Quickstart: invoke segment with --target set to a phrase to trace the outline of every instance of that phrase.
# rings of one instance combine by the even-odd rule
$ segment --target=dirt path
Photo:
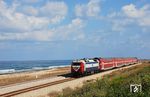
[[[8,93],[9,92],[16,91],[22,89],[31,87],[43,84],[44,83],[53,82],[64,79],[66,78],[62,76],[57,77],[56,75],[55,77],[51,77],[43,79],[32,81],[30,81],[26,82],[13,85],[9,85],[8,87],[4,87],[0,88],[0,94]]]

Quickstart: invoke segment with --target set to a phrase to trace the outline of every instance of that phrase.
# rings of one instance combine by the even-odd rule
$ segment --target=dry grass
[[[67,87],[63,89],[62,92],[55,92],[57,91],[52,92],[47,95],[49,97],[58,97],[60,95],[69,95],[72,91],[73,93],[73,89],[69,88],[71,87]],[[77,88],[76,87],[76,89],[77,89]],[[65,94],[62,94],[63,93]]]
[[[115,77],[116,77],[121,74],[125,74],[123,75],[127,77],[129,75],[133,74],[133,73],[138,71],[142,69],[144,68],[142,67],[150,66],[149,62],[150,64],[150,61],[145,61],[141,64],[143,65],[139,65],[129,68],[123,68],[119,70],[115,71],[114,71],[111,73],[103,76],[103,78],[106,77],[110,79],[110,80]]]
[[[60,93],[55,91],[50,93],[46,96],[51,97],[57,97]]]

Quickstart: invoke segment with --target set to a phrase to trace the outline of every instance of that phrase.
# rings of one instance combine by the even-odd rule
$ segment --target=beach
[[[44,70],[34,71],[26,72],[14,73],[10,74],[6,74],[0,75],[0,85],[1,87],[4,86],[8,85],[13,84],[24,82],[29,81],[40,79],[49,78],[47,77],[57,76],[63,74],[69,73],[70,71],[70,66],[66,66],[68,67],[62,67],[50,69]]]

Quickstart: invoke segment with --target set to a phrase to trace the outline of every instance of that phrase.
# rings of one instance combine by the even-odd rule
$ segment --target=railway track
[[[51,82],[39,85],[31,87],[18,90],[6,93],[2,94],[0,94],[0,97],[9,97],[13,96],[27,92],[39,89],[50,86],[54,85],[65,82],[70,81],[76,78],[67,78],[65,79],[60,80],[53,82]]]
[[[15,91],[11,91],[12,92],[4,93],[4,94],[0,94],[0,97],[11,97],[16,95],[19,95],[19,94],[25,93],[30,91],[37,90],[37,89],[45,88],[46,87],[62,83],[64,82],[67,82],[75,79],[77,79],[81,77],[71,78],[71,77],[70,78],[62,79],[62,80],[58,80],[53,82],[45,83],[45,84],[37,85],[37,86],[29,87],[29,88],[24,88],[25,89],[15,90]],[[131,67],[134,66],[133,64],[132,66],[124,66],[128,68],[128,67]],[[106,71],[111,71],[111,70],[106,70],[101,72],[101,73]],[[120,67],[120,68],[124,68],[124,67]],[[117,69],[114,69],[114,70],[117,70]],[[86,77],[86,76],[83,76],[83,77]],[[141,63],[140,63],[141,64]],[[119,68],[118,68],[119,69]]]

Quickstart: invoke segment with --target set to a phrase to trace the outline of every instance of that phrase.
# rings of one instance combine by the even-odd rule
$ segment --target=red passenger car
[[[90,59],[82,59],[73,61],[71,65],[71,73],[74,75],[83,75],[87,73],[95,72],[109,69],[113,69],[112,68],[124,66],[134,64],[138,62],[138,59],[136,58],[92,58]]]

